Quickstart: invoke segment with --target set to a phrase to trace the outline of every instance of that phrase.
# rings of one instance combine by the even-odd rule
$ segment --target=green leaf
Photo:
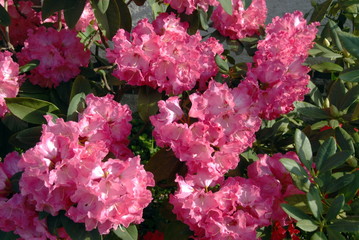
[[[327,240],[327,238],[323,232],[316,232],[311,236],[310,240]]]
[[[13,135],[10,139],[10,143],[17,147],[24,148],[22,149],[27,149],[35,146],[38,141],[39,143],[40,138],[42,134],[42,127],[40,126],[35,126],[37,127],[28,128],[18,132]]]
[[[187,225],[179,221],[173,221],[166,225],[166,228],[164,232],[164,240],[186,240],[191,239],[191,236],[193,236],[193,231],[192,233]]]
[[[12,232],[6,232],[0,231],[0,239],[3,240],[10,240],[19,239],[20,237],[21,236],[17,235]]]
[[[358,101],[359,101],[359,85],[357,85],[350,89],[345,95],[344,100],[343,98],[339,107],[339,110],[343,110],[348,108],[349,107],[354,103]]]
[[[323,211],[323,207],[322,204],[319,190],[313,185],[310,188],[310,189],[306,196],[307,196],[307,198],[308,204],[315,218],[316,218],[319,220]]]
[[[141,118],[144,122],[148,122],[149,121],[149,117],[157,113],[158,109],[158,105],[157,104],[160,99],[161,101],[162,94],[155,90],[147,86],[142,86],[139,91],[137,105],[138,103],[138,111]]]
[[[60,215],[54,216],[53,216],[50,214],[48,214],[46,219],[48,230],[52,235],[57,235],[57,229],[63,226],[62,225],[62,224]]]
[[[328,24],[330,30],[330,34],[335,43],[335,44],[340,51],[344,50],[343,49],[340,39],[338,35],[338,32],[341,32],[341,29],[339,27],[334,21],[330,20],[329,19]]]
[[[200,25],[203,30],[207,30],[209,28],[208,24],[208,20],[206,19],[208,19],[207,12],[206,12],[201,8],[198,9],[199,15]]]
[[[230,0],[219,0],[220,3],[222,7],[225,11],[227,13],[230,15],[232,15],[233,11],[232,8],[232,1]]]
[[[319,90],[317,86],[311,81],[310,80],[308,86],[311,90],[309,94],[309,95],[311,99],[315,104],[321,108],[323,104],[323,100],[322,95]]]
[[[321,172],[325,172],[340,166],[345,163],[347,159],[351,156],[351,153],[346,151],[341,151],[343,152],[338,152],[325,161],[321,167],[317,169]]]
[[[137,229],[135,225],[131,225],[127,228],[123,228],[125,227],[120,226],[115,230],[113,230],[114,233],[123,240],[137,240],[138,238],[138,233]]]
[[[94,11],[94,13],[100,28],[108,39],[111,40],[112,38],[117,32],[121,25],[121,17],[119,8],[116,2],[116,0],[110,0],[108,9],[107,9],[106,13],[102,13],[100,9],[98,7],[97,3],[103,0],[91,0],[91,5]]]
[[[64,15],[67,26],[72,29],[74,28],[81,16],[85,7],[87,0],[78,0],[73,2],[74,5],[70,8],[64,10]]]
[[[73,222],[70,218],[66,217],[62,211],[58,214],[60,215],[61,222],[66,232],[71,238],[71,239],[82,240],[102,240],[102,238],[97,229],[95,229],[91,231],[86,231],[85,226],[85,224],[81,223],[77,223]]]
[[[327,113],[322,109],[312,104],[305,102],[295,102],[294,105],[297,111],[302,115],[311,119],[326,119],[329,117]]]
[[[317,55],[320,56],[331,59],[332,60],[337,59],[335,58],[340,58],[344,57],[340,54],[336,53],[330,49],[323,46],[317,43],[314,44],[315,48],[313,49],[317,49],[321,51],[321,53]]]
[[[102,14],[106,14],[105,13],[107,10],[109,6],[110,0],[99,0],[97,4],[98,8]]]
[[[32,98],[22,97],[18,97],[16,98],[5,98],[6,104],[10,111],[16,116],[22,120],[30,123],[37,124],[47,123],[46,122],[44,115],[51,113],[55,113],[60,110],[53,104],[49,102]]]
[[[355,57],[358,58],[359,58],[359,37],[353,34],[345,32],[339,32],[338,30],[338,34],[339,38],[341,41],[344,48]]]
[[[215,61],[217,65],[223,74],[224,73],[228,73],[229,71],[229,67],[227,61],[223,60],[221,57],[221,55],[216,54],[215,59]]]
[[[346,201],[346,202],[352,199],[357,195],[359,187],[359,171],[357,171],[353,173],[350,175],[354,175],[355,177],[351,184],[349,184],[345,187],[341,189],[339,193],[343,193],[345,197]]]
[[[325,192],[327,193],[327,194],[336,192],[343,188],[349,184],[352,183],[355,177],[353,174],[348,174],[339,178],[332,182],[331,183],[327,188]]]
[[[329,240],[346,240],[346,239],[341,233],[330,229],[331,228],[326,228],[328,234]]]
[[[341,103],[343,100],[346,93],[346,89],[344,85],[344,82],[340,80],[336,80],[331,86],[329,92],[329,97],[330,103],[334,105],[338,108],[340,107]]]
[[[148,0],[149,4],[151,7],[153,15],[153,18],[155,18],[161,13],[165,12],[168,6],[167,4],[162,4],[155,0]]]
[[[252,0],[242,0],[244,9],[246,10],[251,4],[252,2]]]
[[[319,72],[325,73],[330,72],[339,72],[343,71],[343,67],[342,67],[339,65],[332,62],[323,62],[323,63],[311,65],[310,67],[314,70],[315,70]]]
[[[71,8],[72,4],[73,6],[73,1],[71,0],[60,0],[62,1],[56,0],[44,0],[42,6],[41,10],[42,14],[42,20],[44,20],[53,15],[54,13],[64,9]]]
[[[297,155],[298,153],[299,158],[304,165],[308,170],[312,168],[312,150],[310,142],[306,135],[301,131],[298,129],[296,129],[294,137],[294,139]]]
[[[74,81],[74,82],[71,89],[70,100],[71,101],[74,97],[76,95],[79,93],[84,93],[85,95],[89,94],[93,92],[91,86],[91,85],[88,79],[87,79],[83,76],[82,75],[78,75]]]
[[[83,93],[77,93],[72,99],[69,105],[67,113],[67,121],[78,121],[78,113],[81,113],[86,107],[86,101],[85,103],[86,95]]]
[[[280,160],[284,166],[291,174],[293,180],[298,188],[306,192],[309,191],[310,183],[309,178],[308,180],[308,175],[304,168],[297,163],[297,162],[292,159],[282,158]]]
[[[316,225],[313,221],[309,220],[304,219],[306,220],[301,220],[297,222],[296,226],[301,229],[308,232],[312,232],[316,230],[317,228],[318,230],[318,225]]]
[[[339,195],[338,195],[331,204],[329,208],[326,216],[326,220],[329,222],[334,219],[335,219],[337,215],[338,215],[340,211],[343,207],[345,203],[345,198],[343,194]]]
[[[359,82],[359,69],[347,69],[347,70],[341,73],[340,72],[339,78],[343,80],[343,81],[352,82]]]
[[[307,220],[312,221],[311,217],[299,209],[288,204],[284,203],[282,204],[281,205],[282,209],[291,217],[298,221],[305,220]]]
[[[340,232],[355,232],[359,231],[359,221],[345,220],[337,220],[332,224],[328,226],[329,229]]]
[[[0,4],[0,25],[5,26],[9,26],[11,24],[11,20],[10,16],[4,7]]]
[[[22,74],[28,72],[37,67],[40,63],[40,61],[38,60],[33,60],[28,63],[24,65],[19,68],[19,74]]]
[[[335,130],[335,136],[337,144],[339,145],[342,151],[347,151],[351,153],[352,154],[354,154],[355,151],[353,138],[342,128],[341,127],[337,127]]]
[[[307,203],[307,199],[306,195],[302,194],[294,194],[296,195],[291,195],[285,198],[285,202],[290,205],[299,209],[305,213],[310,214],[311,214],[311,210],[309,208]]]
[[[327,11],[331,4],[332,0],[328,0],[320,4],[316,5],[313,13],[311,17],[309,22],[321,22],[321,21],[324,17],[326,15]]]
[[[130,32],[132,28],[132,19],[131,14],[129,10],[128,5],[122,0],[116,0],[116,2],[120,12],[121,22],[120,27],[128,32]]]
[[[336,150],[337,150],[336,143],[333,137],[331,137],[326,140],[323,143],[319,148],[315,159],[316,167],[316,168],[320,169],[323,165],[326,160],[331,156],[335,154]]]

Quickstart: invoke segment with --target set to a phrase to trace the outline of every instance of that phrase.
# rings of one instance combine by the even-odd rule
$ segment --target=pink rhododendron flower
[[[267,14],[266,1],[264,0],[253,0],[250,6],[246,9],[244,9],[243,0],[232,0],[232,6],[233,12],[230,16],[220,5],[214,10],[211,18],[214,24],[214,28],[216,28],[223,36],[227,36],[233,39],[239,39],[258,34],[258,31],[261,25],[263,25],[266,19]]]
[[[11,18],[11,23],[9,27],[9,36],[11,44],[15,46],[22,46],[27,38],[28,37],[27,33],[29,29],[35,29],[39,27],[41,22],[41,17],[39,13],[32,9],[33,3],[30,1],[18,1],[16,7],[12,1],[8,1],[8,12]],[[0,1],[1,5],[4,1]]]
[[[4,98],[14,98],[18,94],[19,88],[19,65],[13,61],[11,57],[13,53],[6,51],[4,52],[0,52],[0,117],[3,117],[8,111]]]
[[[273,119],[294,109],[293,103],[304,99],[304,95],[310,90],[307,87],[309,79],[308,73],[310,69],[303,64],[308,55],[308,50],[312,47],[314,38],[317,31],[316,27],[320,23],[313,23],[308,26],[301,12],[297,11],[291,14],[285,14],[284,18],[275,17],[273,21],[266,29],[266,36],[264,40],[260,40],[258,44],[258,50],[255,54],[254,59],[254,66],[250,67],[245,80],[254,84],[259,83],[257,96],[259,97],[258,106],[261,110],[261,117],[268,119]]]
[[[107,50],[107,57],[111,63],[116,63],[118,67],[112,74],[120,79],[127,81],[128,84],[140,86],[147,85],[160,91],[164,91],[168,94],[178,94],[191,89],[200,81],[200,85],[203,87],[208,79],[216,74],[218,70],[214,60],[214,56],[223,52],[223,48],[217,41],[212,38],[202,43],[199,33],[191,36],[187,34],[188,24],[180,22],[180,19],[176,18],[174,14],[169,15],[165,13],[160,15],[150,24],[146,18],[140,21],[130,34],[123,30],[119,30],[113,39],[114,45],[114,49]]]
[[[207,12],[209,6],[215,6],[219,5],[219,2],[215,0],[191,0],[193,1],[187,0],[163,0],[165,1],[163,2],[168,4],[179,13],[185,12],[185,14],[189,15],[193,13],[193,11],[197,10],[197,8],[200,8],[206,12]]]
[[[29,36],[23,45],[25,45],[21,52],[17,55],[20,65],[26,64],[32,60],[39,60],[40,64],[34,69],[30,71],[29,79],[31,83],[39,85],[42,87],[57,87],[62,82],[66,82],[80,73],[80,67],[84,67],[87,66],[90,58],[90,53],[88,50],[84,50],[84,46],[76,36],[76,32],[71,30],[65,30],[65,29],[58,31],[52,28],[39,27],[36,31],[29,31]]]
[[[96,97],[91,94],[86,97],[87,108],[79,115],[79,122],[70,121],[66,122],[60,118],[53,121],[51,117],[47,116],[48,124],[44,124],[40,142],[23,154],[19,164],[24,170],[20,183],[21,193],[33,201],[36,211],[45,211],[55,216],[61,210],[65,210],[67,216],[76,222],[84,223],[88,232],[98,227],[100,234],[108,234],[111,228],[116,228],[120,225],[128,227],[130,223],[139,224],[142,220],[142,211],[152,200],[151,193],[146,187],[154,185],[153,175],[145,171],[138,157],[128,157],[133,155],[127,147],[127,138],[130,133],[131,127],[130,123],[131,113],[128,106],[124,106],[114,101],[112,94],[104,97]],[[108,154],[116,155],[116,159],[105,159]],[[123,149],[125,152],[115,152]]]

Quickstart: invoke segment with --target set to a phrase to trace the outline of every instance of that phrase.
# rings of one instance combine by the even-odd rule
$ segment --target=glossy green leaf
[[[106,14],[105,13],[107,10],[109,6],[110,0],[99,0],[97,4],[98,9],[99,9],[102,14]]]
[[[313,160],[312,159],[313,155],[312,154],[312,150],[310,142],[306,135],[301,131],[298,129],[296,129],[294,137],[295,148],[300,160],[304,165],[307,169],[311,169]]]
[[[337,179],[329,185],[327,187],[326,191],[325,191],[327,194],[336,192],[345,187],[349,184],[352,183],[355,177],[353,174],[347,174]]]
[[[302,194],[296,194],[294,195],[290,195],[290,196],[285,198],[285,202],[290,205],[299,209],[305,213],[307,214],[311,214],[311,212],[310,208],[309,208],[307,203],[307,199],[306,195]]]
[[[316,232],[311,236],[310,240],[327,240],[327,238],[323,232]]]
[[[56,236],[58,228],[62,227],[61,217],[59,215],[55,216],[53,216],[50,214],[48,214],[46,219],[48,230],[51,234]]]
[[[330,229],[331,228],[326,228],[328,235],[329,240],[346,240],[346,239],[341,233]]]
[[[310,22],[319,22],[324,18],[327,13],[327,11],[333,0],[328,0],[315,6],[314,12],[312,14],[310,20]]]
[[[46,122],[44,115],[51,113],[55,113],[60,110],[53,104],[49,102],[32,98],[22,97],[18,97],[16,98],[5,98],[6,104],[11,112],[12,113],[19,118],[24,121],[35,124],[41,124]]]
[[[349,107],[354,103],[359,101],[359,85],[357,85],[350,89],[345,95],[344,99],[342,99],[342,101],[340,105],[339,110],[343,110]]]
[[[12,240],[19,239],[20,237],[20,236],[15,234],[12,232],[6,232],[0,231],[0,239],[3,240]]]
[[[295,183],[296,186],[301,190],[306,192],[309,191],[310,183],[309,178],[308,180],[308,175],[304,168],[297,163],[297,162],[292,159],[282,158],[280,160],[284,166],[291,174],[292,178]]]
[[[38,66],[40,62],[39,60],[33,60],[28,63],[20,67],[19,68],[19,74],[22,74],[30,71]]]
[[[331,86],[329,92],[329,97],[330,103],[338,108],[339,108],[344,98],[346,93],[346,89],[344,85],[344,82],[340,80],[336,80]]]
[[[165,12],[168,6],[167,4],[162,4],[155,0],[148,0],[148,2],[151,7],[153,15],[153,18],[155,18],[161,13]]]
[[[227,61],[226,61],[223,59],[222,58],[220,55],[216,55],[215,57],[215,61],[217,65],[222,73],[228,73],[229,71],[229,67]]]
[[[0,4],[0,25],[5,26],[9,26],[11,24],[11,20],[10,16],[4,7]]]
[[[343,193],[345,197],[346,201],[348,201],[352,199],[357,195],[359,187],[359,171],[357,171],[353,173],[350,175],[354,175],[355,177],[351,184],[349,184],[345,187],[341,189],[339,193]]]
[[[340,232],[355,232],[359,231],[359,221],[346,220],[342,219],[343,220],[338,220],[336,221],[332,224],[327,227],[330,228],[332,230]]]
[[[91,86],[90,82],[84,76],[80,75],[78,75],[75,79],[71,89],[70,100],[74,98],[74,96],[78,94],[79,93],[83,93],[86,95],[93,92]]]
[[[335,59],[344,57],[340,54],[336,53],[330,49],[323,46],[317,43],[314,44],[315,48],[313,49],[317,49],[321,51],[321,53],[317,55],[320,56],[334,60]]]
[[[338,144],[342,151],[347,151],[351,153],[352,154],[354,154],[355,151],[353,139],[343,128],[339,127],[338,126],[335,130],[335,136],[337,144]]]
[[[313,185],[310,188],[309,192],[306,194],[309,207],[311,210],[315,218],[320,219],[323,211],[323,207],[322,204],[319,190]]]
[[[230,0],[218,0],[220,3],[222,7],[225,11],[227,13],[230,15],[232,15],[233,12],[232,7],[232,1]]]
[[[341,73],[340,72],[339,78],[343,80],[343,81],[352,82],[359,82],[359,69],[349,69],[345,71]]]
[[[246,10],[251,4],[252,2],[252,0],[242,0],[244,9]]]
[[[333,39],[335,44],[340,51],[344,50],[343,49],[340,39],[338,35],[338,32],[341,32],[341,29],[339,27],[334,21],[330,20],[328,21],[328,25],[330,29],[330,34],[332,38]]]
[[[127,228],[123,228],[125,227],[120,226],[115,230],[113,230],[114,233],[123,240],[137,240],[138,238],[138,233],[137,229],[135,225],[131,225]]]
[[[73,1],[71,0],[61,0],[63,1],[55,0],[44,0],[42,6],[41,10],[42,16],[42,20],[44,20],[53,15],[54,13],[64,9],[71,8],[73,4]]]
[[[338,32],[339,39],[340,39],[344,48],[355,57],[358,58],[359,58],[359,37],[353,34],[340,31],[342,32]]]
[[[330,156],[334,155],[337,149],[336,143],[333,137],[331,137],[326,140],[323,143],[319,148],[317,154],[315,158],[316,167],[319,169],[322,167],[325,162]]]
[[[296,224],[297,227],[307,232],[312,232],[318,229],[318,225],[313,222],[314,221],[303,219],[305,220],[299,220]]]
[[[206,13],[203,9],[199,8],[198,10],[200,23],[201,29],[206,30],[209,28],[208,23],[208,19],[207,21],[208,17],[207,12]]]
[[[14,138],[16,145],[14,146],[20,147],[25,149],[36,146],[37,141],[38,143],[42,134],[42,127],[40,126],[35,126],[37,127],[28,128],[18,132],[14,134],[12,138]],[[13,139],[10,143],[14,143]]]
[[[132,17],[127,4],[122,0],[116,0],[116,2],[120,12],[121,21],[120,28],[121,28],[127,31],[127,32],[131,32],[132,26]]]
[[[325,119],[329,117],[327,113],[322,109],[312,104],[305,102],[295,102],[294,105],[297,111],[302,115],[311,119]]]
[[[319,90],[317,86],[311,81],[310,80],[308,86],[311,90],[309,94],[309,96],[316,106],[320,107],[321,108],[323,104],[323,99],[322,95]]]
[[[347,159],[351,156],[351,153],[346,151],[341,151],[343,152],[338,152],[326,160],[328,161],[323,162],[323,164],[320,169],[319,167],[318,170],[321,172],[325,172],[340,166],[345,163]]]
[[[70,8],[64,10],[64,15],[66,23],[67,26],[72,29],[74,28],[81,16],[85,7],[87,0],[78,0],[73,2],[73,6]]]
[[[69,105],[67,113],[67,121],[78,121],[78,114],[82,112],[86,107],[86,101],[85,103],[86,95],[83,93],[77,93],[72,99]]]
[[[288,204],[284,203],[282,204],[281,205],[282,209],[291,217],[298,221],[305,220],[312,221],[311,217],[299,209]]]
[[[149,121],[149,117],[156,114],[158,110],[158,101],[161,100],[162,94],[155,90],[147,86],[142,86],[139,91],[137,104],[139,114],[141,118],[144,122],[148,122]]]
[[[336,218],[340,211],[343,207],[345,203],[345,198],[343,194],[339,195],[334,199],[329,208],[326,216],[326,220],[329,221],[330,221]]]
[[[343,67],[340,66],[340,65],[330,62],[325,62],[317,64],[316,64],[309,66],[314,70],[315,70],[319,72],[325,73],[330,72],[339,72],[343,71]]]
[[[91,5],[94,11],[94,13],[100,28],[106,37],[111,40],[121,26],[121,17],[119,8],[117,4],[116,0],[110,0],[108,10],[104,13],[102,13],[97,4],[97,3],[102,0],[91,0]]]

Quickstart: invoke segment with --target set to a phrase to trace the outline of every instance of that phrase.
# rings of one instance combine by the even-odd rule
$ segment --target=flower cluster
[[[168,94],[179,94],[194,87],[199,80],[201,86],[211,77],[215,75],[218,70],[214,60],[214,56],[223,52],[223,48],[218,42],[212,38],[202,43],[200,33],[190,36],[187,32],[188,24],[180,22],[180,19],[176,18],[174,14],[169,15],[166,13],[160,15],[150,24],[147,19],[141,20],[133,30],[131,34],[120,29],[113,39],[114,45],[114,49],[107,50],[107,57],[111,63],[116,63],[118,67],[112,74],[118,78],[125,81],[129,84],[138,86],[147,85],[160,91],[164,91]]]
[[[146,172],[140,162],[139,157],[129,157],[129,151],[124,143],[131,126],[128,122],[131,118],[131,113],[127,105],[123,106],[113,101],[111,95],[101,98],[90,95],[86,98],[87,108],[79,118],[79,122],[65,122],[60,118],[55,121],[49,116],[47,125],[43,125],[43,132],[39,143],[33,148],[25,152],[20,160],[19,166],[25,169],[20,181],[21,194],[27,197],[34,202],[36,211],[45,211],[55,216],[61,210],[65,210],[67,216],[76,222],[84,223],[88,231],[97,228],[102,235],[121,225],[128,227],[130,223],[140,223],[142,219],[142,212],[152,199],[151,192],[145,188],[155,184],[151,173]],[[108,150],[114,148],[114,153]],[[121,155],[120,150],[125,150]],[[109,158],[113,155],[117,158]]]
[[[317,23],[307,24],[301,12],[297,11],[291,14],[287,13],[283,18],[275,17],[272,23],[267,26],[266,31],[266,38],[258,42],[258,50],[255,54],[254,59],[254,65],[247,74],[246,81],[259,84],[258,95],[261,100],[259,103],[261,111],[261,116],[266,119],[273,119],[294,109],[293,102],[303,100],[304,96],[308,91],[307,85],[309,81],[308,73],[310,69],[303,64],[308,55],[308,50],[312,47],[316,32]]]
[[[270,225],[274,221],[279,221],[282,225],[288,223],[288,218],[279,205],[284,202],[284,198],[293,194],[302,193],[298,190],[295,190],[289,174],[280,163],[279,159],[284,157],[293,159],[299,161],[295,153],[291,152],[284,155],[278,154],[272,157],[265,155],[260,156],[259,160],[249,166],[249,170],[248,179],[237,177],[230,177],[225,180],[221,179],[204,186],[198,179],[198,176],[192,175],[188,175],[184,178],[178,176],[176,180],[179,186],[177,191],[169,198],[174,207],[173,212],[177,215],[178,219],[186,223],[195,234],[197,239],[214,239],[218,240],[222,239],[251,240],[256,239],[256,228]]]
[[[21,239],[32,239],[45,240],[49,239],[53,240],[57,239],[48,232],[45,219],[40,220],[36,211],[33,201],[29,200],[28,197],[22,195],[16,192],[16,187],[12,184],[16,181],[11,181],[15,174],[19,174],[23,170],[17,166],[20,156],[17,152],[12,152],[5,157],[4,161],[0,163],[0,230],[6,232],[13,231],[21,237]],[[65,234],[63,238],[67,239]]]
[[[9,1],[8,12],[11,18],[11,24],[9,27],[9,35],[11,43],[15,46],[22,46],[27,38],[27,33],[29,29],[35,30],[40,26],[41,22],[41,14],[32,9],[33,5],[32,1],[19,1],[16,7],[13,1]]]
[[[231,16],[224,10],[222,6],[218,6],[214,11],[211,18],[214,24],[214,28],[216,28],[223,36],[227,36],[233,39],[239,39],[243,38],[257,34],[260,26],[264,24],[267,15],[266,0],[253,0],[250,6],[245,10],[242,0],[232,0],[232,6],[233,12]]]
[[[229,89],[227,85],[218,83],[210,80],[208,88],[202,95],[195,93],[189,97],[192,104],[187,117],[198,120],[189,126],[185,115],[181,109],[178,97],[171,97],[166,101],[159,101],[159,107],[160,113],[150,118],[152,123],[155,128],[153,134],[158,145],[162,147],[169,146],[180,160],[185,162],[188,168],[189,174],[193,174],[203,171],[207,172],[209,179],[215,179],[220,177],[230,169],[235,168],[238,163],[238,159],[237,155],[242,152],[254,142],[255,138],[254,133],[259,130],[261,121],[257,116],[257,112],[254,106],[255,102],[250,89],[243,85],[235,89]]]
[[[13,61],[11,52],[6,51],[4,52],[0,52],[0,117],[3,117],[8,111],[4,98],[11,98],[16,97],[17,94],[19,90],[19,65]]]
[[[80,67],[87,66],[90,58],[90,53],[87,49],[85,52],[83,45],[77,37],[75,31],[65,29],[58,31],[52,28],[39,27],[36,31],[29,30],[28,37],[21,52],[17,54],[20,65],[24,65],[33,60],[39,60],[40,64],[36,68],[32,70],[29,79],[31,83],[39,85],[42,87],[57,87],[61,82],[65,82],[76,76],[80,73]]]
[[[208,11],[208,7],[211,6],[218,6],[219,4],[219,2],[215,0],[190,0],[192,1],[186,0],[164,0],[164,3],[168,4],[179,13],[185,12],[185,14],[189,15],[193,13],[197,8],[201,8],[202,9],[206,12]]]

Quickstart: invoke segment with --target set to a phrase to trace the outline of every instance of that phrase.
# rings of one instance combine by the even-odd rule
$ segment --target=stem
[[[12,52],[14,52],[14,48],[10,41],[9,30],[9,26],[7,26],[5,27],[5,32],[3,32],[2,28],[1,30],[1,34],[5,42],[5,47],[11,51]],[[6,0],[4,0],[4,7],[7,12],[8,12],[8,1]]]

